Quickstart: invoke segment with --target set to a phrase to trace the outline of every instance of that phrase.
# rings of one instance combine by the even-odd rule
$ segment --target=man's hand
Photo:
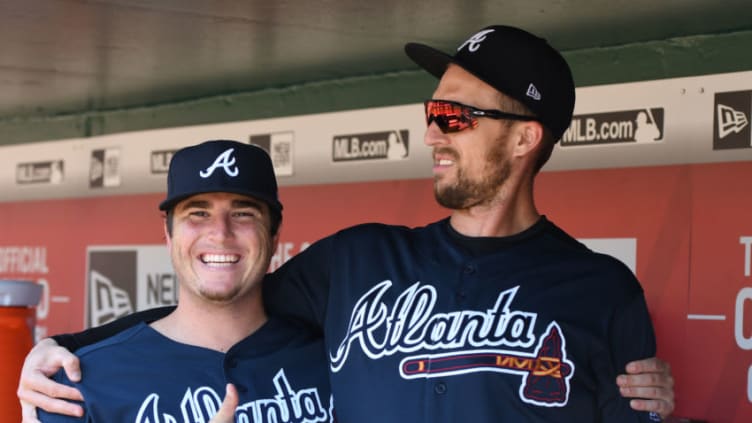
[[[226,395],[220,408],[217,414],[211,419],[209,423],[233,423],[234,419],[235,409],[237,408],[239,400],[237,391],[233,384],[228,384],[226,388]]]
[[[48,338],[41,341],[30,351],[25,360],[22,370],[17,393],[21,403],[23,419],[21,423],[38,423],[36,406],[49,412],[74,416],[83,416],[82,406],[66,401],[71,400],[83,401],[83,397],[77,389],[54,382],[49,378],[63,367],[70,381],[79,381],[81,376],[78,358],[63,347],[58,346],[54,340]]]
[[[631,407],[636,410],[656,412],[664,419],[674,411],[674,382],[669,364],[657,358],[650,358],[628,363],[626,367],[627,374],[617,376],[617,382],[622,396],[630,398],[637,398],[630,401]]]

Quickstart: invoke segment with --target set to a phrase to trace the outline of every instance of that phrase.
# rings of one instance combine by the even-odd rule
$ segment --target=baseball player
[[[80,349],[77,354],[88,377],[75,385],[60,371],[57,380],[77,387],[83,395],[84,415],[76,418],[43,412],[38,416],[42,422],[80,421],[109,423],[206,422],[218,411],[228,382],[234,384],[241,402],[234,412],[240,422],[333,422],[323,341],[309,332],[278,319],[267,319],[261,299],[261,283],[277,243],[282,206],[277,197],[277,186],[270,158],[261,148],[232,141],[211,141],[177,151],[169,166],[167,197],[159,206],[166,213],[165,236],[179,283],[179,305],[168,315],[150,324],[140,323],[108,339]]]
[[[614,381],[628,363],[655,355],[655,339],[640,285],[628,269],[615,259],[590,251],[536,210],[533,193],[533,180],[572,118],[575,92],[570,70],[561,55],[543,40],[520,29],[492,25],[473,35],[451,56],[421,44],[408,44],[405,51],[414,61],[440,79],[432,98],[425,103],[427,130],[424,142],[433,149],[434,186],[437,202],[453,211],[450,217],[421,228],[369,224],[343,230],[308,247],[264,281],[264,298],[268,311],[298,318],[323,331],[338,419],[347,422],[454,422],[458,421],[621,422],[659,421],[673,409],[672,378],[660,360],[638,361],[645,373],[628,377],[627,394],[653,400],[633,403],[622,397]],[[64,362],[72,372],[76,365],[48,343],[30,354],[22,381],[42,379],[44,365]],[[112,326],[56,339],[70,347],[112,334]],[[25,396],[36,404],[63,409],[65,402]],[[35,384],[48,395],[54,392],[54,385]],[[56,392],[70,399],[76,392]]]
[[[422,44],[408,43],[404,49],[410,58],[440,80],[432,98],[425,102],[426,144],[433,149],[434,192],[438,203],[452,210],[451,217],[420,228],[368,224],[350,228],[317,242],[277,271],[264,286],[269,309],[310,321],[324,330],[338,418],[347,422],[660,422],[658,413],[633,410],[614,382],[628,362],[656,355],[654,333],[640,284],[628,268],[614,258],[592,252],[536,211],[533,195],[534,178],[571,121],[575,100],[575,88],[567,61],[543,39],[509,26],[492,26],[475,33],[452,56]]]

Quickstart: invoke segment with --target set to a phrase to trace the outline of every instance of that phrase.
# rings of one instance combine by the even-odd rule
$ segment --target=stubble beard
[[[200,293],[204,299],[214,303],[225,304],[231,302],[238,297],[241,289],[240,285],[236,285],[229,291],[223,291],[219,292],[202,289]]]
[[[436,201],[442,206],[454,210],[468,209],[474,206],[487,204],[493,201],[502,185],[509,177],[511,170],[511,166],[504,153],[503,143],[499,141],[493,145],[497,147],[490,151],[485,161],[482,165],[485,169],[479,180],[469,178],[463,168],[457,166],[456,182],[448,186],[441,186],[438,176],[434,180],[434,193]],[[459,158],[454,151],[445,151],[445,155],[450,153],[458,164]]]

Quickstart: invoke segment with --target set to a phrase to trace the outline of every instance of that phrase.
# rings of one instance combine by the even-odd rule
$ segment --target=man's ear
[[[168,229],[167,222],[168,217],[167,216],[163,216],[163,230],[165,239],[168,249],[168,251],[171,247],[171,237]]]
[[[276,254],[280,237],[280,233],[281,225],[277,232],[272,239],[272,255]]]
[[[524,121],[517,124],[516,138],[514,148],[514,156],[523,157],[528,156],[539,147],[542,143],[544,135],[544,128],[538,121]]]

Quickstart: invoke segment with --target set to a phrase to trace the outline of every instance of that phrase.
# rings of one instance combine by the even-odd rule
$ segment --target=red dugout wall
[[[752,290],[752,279],[745,267],[750,258],[749,241],[739,242],[745,237],[752,239],[752,223],[747,214],[752,202],[742,181],[752,178],[752,163],[710,164],[624,169],[550,172],[540,175],[538,201],[541,211],[576,236],[584,238],[637,238],[637,274],[644,286],[659,340],[659,355],[672,363],[676,379],[677,413],[717,422],[742,423],[752,419],[752,405],[747,397],[752,355],[747,347],[752,341],[752,296],[744,290]],[[156,208],[160,194],[113,197],[7,203],[0,209],[0,229],[7,254],[0,276],[45,279],[50,287],[46,301],[49,312],[38,323],[50,333],[80,330],[84,325],[87,247],[94,245],[162,245],[161,219]],[[282,188],[286,211],[277,263],[298,252],[304,245],[340,228],[366,221],[420,225],[447,215],[432,199],[430,179]],[[8,246],[24,246],[45,249],[44,265],[36,258],[8,259]],[[17,271],[33,266],[48,269],[34,274]],[[692,315],[718,316],[716,320],[687,319]]]
[[[428,150],[421,145],[420,104],[389,108],[145,132],[5,148],[0,156],[0,278],[34,279],[48,288],[38,311],[40,335],[81,330],[85,325],[132,310],[174,302],[175,282],[165,250],[158,204],[163,196],[165,168],[174,149],[206,139],[227,138],[261,143],[272,152],[285,206],[285,220],[274,268],[318,238],[341,228],[368,221],[418,226],[448,215],[432,199]],[[752,137],[749,125],[752,103],[752,73],[736,74],[579,89],[575,123],[536,184],[538,209],[579,239],[635,239],[634,270],[643,284],[658,337],[659,355],[671,363],[676,380],[677,414],[719,423],[752,422],[752,220],[747,215],[752,206],[747,181],[752,180]],[[639,121],[643,112],[654,126],[649,139],[624,130],[626,123]],[[403,144],[396,156],[378,147],[395,138]]]

